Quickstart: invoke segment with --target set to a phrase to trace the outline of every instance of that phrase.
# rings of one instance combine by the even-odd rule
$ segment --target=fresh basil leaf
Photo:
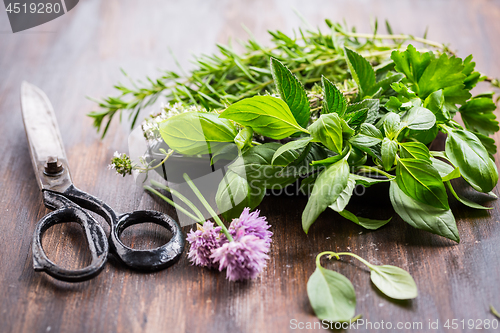
[[[409,129],[416,130],[429,130],[435,125],[436,119],[435,115],[429,110],[425,108],[421,107],[413,107],[403,116],[401,120],[404,126],[408,127]]]
[[[253,129],[250,127],[245,127],[239,131],[234,140],[235,143],[240,150],[243,150],[251,146],[251,145],[253,138]]]
[[[399,113],[399,109],[401,108],[403,104],[398,98],[394,96],[390,96],[389,99],[384,106],[388,111],[396,113]]]
[[[340,194],[339,196],[329,207],[335,211],[339,212],[343,211],[349,202],[356,184],[356,182],[354,178],[349,174],[347,185],[344,189]]]
[[[310,227],[321,213],[330,205],[335,202],[347,185],[349,173],[349,166],[345,158],[327,167],[318,177],[313,188],[311,195],[305,208],[302,215],[302,225],[305,232],[307,233]]]
[[[498,122],[494,113],[496,106],[492,99],[487,97],[481,97],[479,98],[473,98],[467,102],[467,103],[460,107],[459,111],[461,114],[462,119],[467,129],[471,131],[478,132],[487,136],[495,133],[500,130]]]
[[[223,112],[218,117],[223,118],[230,119],[244,126],[252,127],[252,129],[260,134],[276,140],[282,139],[291,135],[297,132],[307,132],[304,128],[300,127],[297,122],[286,103],[278,98],[267,96],[256,96],[244,99],[231,105]]]
[[[367,160],[367,153],[356,147],[351,146],[350,152],[348,158],[348,162],[351,167],[354,166],[358,166],[366,164]]]
[[[441,177],[437,170],[427,161],[405,158],[401,158],[397,160],[396,173],[396,182],[401,190],[407,195],[418,201],[438,208],[449,209],[448,200],[445,188],[442,182]]]
[[[494,208],[492,207],[485,207],[470,200],[458,194],[453,188],[450,181],[449,180],[445,182],[445,183],[449,190],[456,199],[463,204],[469,207],[482,210],[489,210]],[[459,168],[455,169],[458,170],[458,169]]]
[[[316,269],[309,279],[307,285],[307,291],[309,300],[314,311],[317,317],[322,320],[326,320],[334,322],[341,322],[348,321],[355,315],[356,300],[356,296],[354,288],[351,282],[344,276],[334,271],[326,269],[318,265]]]
[[[436,122],[446,122],[452,118],[449,112],[445,106],[445,101],[444,94],[442,89],[434,92],[427,97],[424,102],[423,106],[433,112],[436,118]]]
[[[398,143],[394,141],[389,139],[387,137],[383,139],[382,144],[381,150],[382,164],[385,170],[387,171],[391,169],[395,162],[397,150],[398,150]]]
[[[386,114],[384,118],[383,124],[385,135],[390,139],[394,139],[397,134],[402,127],[400,116],[395,113],[391,112],[387,114]]]
[[[338,116],[343,116],[347,108],[347,103],[342,93],[333,83],[329,81],[326,77],[322,76],[321,78],[324,94],[323,108],[322,112],[323,114],[330,113],[336,113],[340,115]]]
[[[248,207],[252,210],[258,206],[263,199],[266,192],[265,188],[256,186],[254,184],[250,186],[246,179],[233,172],[228,171],[220,183],[215,197],[217,206],[224,218],[229,221],[235,218],[239,217],[244,208]]]
[[[344,117],[346,119],[354,118],[354,115],[350,116],[348,114],[354,113],[358,114],[358,113],[367,109],[366,113],[367,117],[366,116],[365,123],[373,124],[380,118],[379,109],[379,99],[365,99],[360,102],[354,103],[348,105]]]
[[[402,300],[417,298],[418,292],[416,284],[411,275],[406,271],[398,267],[390,265],[372,265],[370,275],[371,280],[380,291],[390,298]]]
[[[281,62],[274,58],[271,58],[270,65],[273,78],[277,87],[277,89],[281,98],[289,107],[298,124],[302,127],[307,127],[310,117],[310,106],[306,91],[295,75],[285,66]]]
[[[214,113],[200,112],[185,112],[171,117],[160,124],[160,133],[163,139],[169,148],[181,154],[189,155],[206,154],[213,151],[218,147],[232,142],[237,134],[236,128],[229,120],[221,119]]]
[[[367,123],[363,123],[360,128],[360,133],[349,140],[351,144],[358,146],[368,147],[367,148],[382,142],[383,138],[381,131],[371,124]]]
[[[335,112],[330,114],[324,114],[320,116],[318,120],[311,125],[308,128],[313,138],[318,141],[324,144],[328,148],[333,151],[339,153],[342,151],[343,144],[342,127],[342,123],[340,118]]]
[[[291,141],[279,147],[274,154],[272,160],[271,164],[273,164],[276,159],[277,158],[285,152],[292,150],[296,150],[296,151],[303,148],[309,144],[309,143],[312,139],[312,137],[305,137],[307,138],[302,138],[297,140]]]
[[[271,188],[278,186],[285,186],[292,183],[296,177],[286,175],[282,173],[284,167],[295,161],[299,156],[298,152],[291,150],[285,152],[279,156],[274,160],[274,164],[270,164],[276,151],[281,145],[278,143],[273,142],[252,147],[243,153],[242,156],[229,166],[229,170],[236,173],[241,177],[246,178],[247,182],[252,186]]]
[[[344,209],[344,210],[339,212],[340,215],[349,220],[365,228],[370,230],[374,230],[378,229],[386,224],[391,221],[392,217],[386,220],[376,220],[360,217],[359,217],[348,211]]]
[[[430,153],[427,147],[423,144],[419,142],[407,142],[403,143],[400,143],[400,156],[403,158],[410,158],[422,160],[426,161],[430,161]]]
[[[450,239],[458,243],[460,240],[456,224],[455,219],[450,209],[443,209],[434,207],[415,200],[403,192],[396,183],[391,182],[389,192],[392,205],[397,214],[406,222],[415,228],[430,232]]]
[[[370,95],[372,92],[372,88],[375,83],[375,74],[373,69],[370,63],[363,57],[359,54],[352,50],[344,46],[346,60],[348,67],[353,79],[356,83],[360,92],[360,96],[362,97]]]
[[[344,120],[351,126],[355,128],[357,128],[363,123],[366,121],[368,114],[368,108],[366,108],[361,110],[349,113],[344,116]]]
[[[448,130],[448,137],[446,141],[445,148],[446,154],[453,164],[459,168],[464,179],[476,190],[485,193],[491,191],[497,183],[498,179],[498,172],[495,164],[484,147],[479,139],[471,132],[459,129]]]

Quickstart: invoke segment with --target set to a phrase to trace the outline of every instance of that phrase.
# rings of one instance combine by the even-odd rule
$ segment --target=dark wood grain
[[[461,57],[473,53],[479,70],[495,77],[500,77],[500,2],[483,0],[457,1],[263,1],[150,1],[82,0],[70,13],[39,27],[12,35],[4,10],[0,15],[0,203],[0,332],[292,332],[290,321],[317,323],[306,294],[306,283],[315,268],[314,259],[317,253],[326,250],[350,250],[375,263],[394,264],[410,271],[419,286],[419,297],[413,301],[395,302],[383,297],[370,283],[367,271],[356,262],[346,259],[325,264],[350,278],[355,287],[358,301],[357,312],[371,322],[422,322],[426,333],[429,321],[439,320],[441,332],[447,332],[442,326],[447,319],[494,319],[488,310],[490,304],[500,307],[500,201],[486,201],[484,196],[468,193],[494,209],[488,212],[480,212],[453,204],[461,239],[459,246],[441,237],[413,229],[398,218],[379,231],[371,232],[341,218],[333,212],[324,213],[306,236],[301,229],[300,217],[307,200],[304,196],[268,196],[260,207],[271,223],[274,236],[268,267],[258,279],[244,283],[229,283],[223,274],[190,266],[185,253],[177,264],[166,270],[150,274],[136,273],[112,260],[97,278],[85,283],[65,284],[33,271],[30,245],[35,222],[47,213],[33,174],[20,112],[19,91],[22,79],[34,83],[47,93],[54,105],[76,185],[99,197],[118,210],[155,209],[176,216],[172,208],[146,194],[129,179],[122,179],[105,168],[113,152],[127,150],[128,125],[115,124],[102,142],[85,115],[96,106],[84,96],[102,96],[112,92],[112,85],[121,77],[119,67],[125,68],[133,78],[156,74],[156,68],[175,69],[175,64],[169,53],[169,47],[188,69],[190,54],[215,52],[215,42],[226,42],[229,37],[246,38],[242,23],[251,29],[258,39],[267,40],[266,29],[278,29],[289,32],[301,23],[291,9],[296,8],[314,25],[323,27],[322,19],[345,20],[360,31],[368,31],[372,18],[389,19],[395,31],[422,35],[428,25],[430,39],[450,43]],[[77,227],[69,225],[53,227],[44,243],[56,261],[74,260],[74,267],[83,266],[88,258]],[[386,217],[394,215],[385,194],[371,191],[351,204],[351,209],[363,216]],[[142,230],[131,230],[126,240],[138,248],[166,240],[163,231],[153,227],[147,230],[153,237],[140,237]],[[465,191],[466,187],[458,181],[457,186]]]

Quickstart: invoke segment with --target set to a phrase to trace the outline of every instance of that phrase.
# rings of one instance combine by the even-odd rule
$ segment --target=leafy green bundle
[[[370,186],[390,181],[389,196],[396,213],[413,227],[431,232],[459,242],[458,229],[448,203],[447,186],[452,195],[464,204],[477,209],[488,209],[458,195],[451,186],[450,179],[462,177],[477,191],[491,193],[498,180],[498,172],[492,156],[496,151],[495,141],[488,136],[500,130],[494,114],[495,106],[492,92],[472,97],[470,91],[481,78],[470,55],[465,60],[446,54],[437,55],[432,52],[419,52],[410,44],[405,51],[394,50],[391,55],[391,61],[375,69],[362,55],[344,46],[345,60],[356,89],[347,97],[330,81],[322,76],[320,94],[316,101],[318,113],[312,112],[308,94],[296,76],[277,59],[271,58],[270,68],[279,96],[256,96],[233,103],[221,113],[189,112],[174,116],[159,125],[161,134],[168,147],[180,153],[189,155],[210,153],[214,159],[227,153],[228,145],[235,144],[239,149],[240,155],[231,165],[217,192],[216,201],[226,218],[238,216],[244,207],[254,208],[262,201],[266,189],[287,186],[301,178],[301,189],[311,195],[301,217],[305,233],[323,211],[330,208],[346,218],[368,229],[377,229],[391,220],[378,221],[356,216],[345,209],[356,185]],[[433,141],[439,132],[447,133],[445,152],[429,151],[427,145]],[[465,128],[452,119],[457,113],[461,114]],[[264,137],[263,144],[254,141],[255,136]]]

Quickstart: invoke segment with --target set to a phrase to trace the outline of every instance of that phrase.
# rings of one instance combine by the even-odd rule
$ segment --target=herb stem
[[[170,156],[174,153],[174,150],[170,150],[166,155],[164,159],[158,164],[157,165],[152,167],[141,168],[137,167],[133,169],[138,170],[141,172],[146,172],[150,170],[152,170],[160,166],[165,163]]]
[[[202,225],[205,219],[203,215],[200,211],[192,202],[179,192],[154,180],[151,180],[151,184],[155,186],[163,189],[171,193],[176,196],[190,208],[191,208],[193,212],[197,215],[201,222]]]
[[[218,225],[219,225],[229,241],[233,241],[233,239],[231,235],[226,227],[218,216],[210,205],[206,200],[198,189],[194,184],[190,178],[185,172],[183,176],[186,181],[195,194],[207,210]]]
[[[353,253],[347,252],[338,252],[338,253],[331,251],[324,251],[317,255],[316,260],[316,265],[321,268],[320,259],[321,257],[325,255],[330,255],[330,257],[334,256],[338,260],[340,260],[340,256],[343,255],[354,257],[370,268],[370,270],[377,270],[377,268],[373,265],[368,262],[364,259]]]
[[[334,35],[356,38],[376,39],[381,40],[412,40],[420,43],[438,48],[445,50],[449,50],[444,44],[428,40],[427,39],[410,35],[401,34],[397,35],[386,35],[376,34],[376,35],[364,33],[339,32],[338,32]]]
[[[144,190],[145,189],[155,194],[171,205],[175,208],[179,210],[195,221],[196,221],[201,224],[203,224],[204,219],[199,220],[199,218],[195,216],[174,202],[170,199],[159,192],[153,188],[149,186],[144,186]]]
[[[363,169],[370,170],[383,175],[390,179],[393,179],[394,177],[394,176],[380,169],[369,166],[364,165],[359,168]]]

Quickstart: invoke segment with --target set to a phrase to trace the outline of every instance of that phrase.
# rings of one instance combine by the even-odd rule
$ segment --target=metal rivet
[[[61,162],[58,160],[57,156],[49,156],[45,165],[44,166],[44,173],[49,176],[55,176],[61,174],[64,169]]]

